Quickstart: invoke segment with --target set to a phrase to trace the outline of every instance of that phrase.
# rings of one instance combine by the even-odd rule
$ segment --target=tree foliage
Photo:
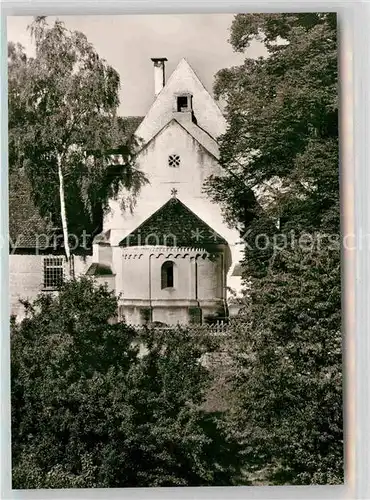
[[[27,304],[28,316],[21,324],[12,323],[12,408],[13,488],[28,488],[104,487],[230,485],[238,466],[236,447],[228,441],[215,413],[205,412],[202,407],[208,382],[208,373],[199,361],[203,347],[184,331],[173,330],[166,335],[147,330],[140,339],[131,327],[113,320],[117,307],[117,299],[105,289],[84,278],[66,283],[57,297],[41,296],[32,304]]]
[[[265,276],[253,281],[243,312],[245,319],[239,319],[234,326],[236,342],[232,344],[232,354],[235,364],[232,383],[234,398],[229,422],[231,434],[243,445],[246,468],[249,474],[263,469],[267,470],[265,479],[274,484],[334,484],[343,482],[342,347],[342,339],[340,329],[341,317],[340,260],[336,252],[324,249],[309,250],[289,249],[281,252],[275,257],[276,262]]]
[[[227,103],[228,130],[221,140],[221,163],[226,172],[227,183],[224,188],[220,179],[210,177],[209,190],[223,205],[230,223],[244,224],[244,220],[240,218],[240,207],[248,201],[246,194],[253,190],[263,205],[268,205],[270,217],[288,217],[297,231],[321,228],[338,231],[339,223],[338,131],[337,47],[335,14],[261,14],[236,16],[231,29],[231,41],[235,49],[242,51],[248,46],[249,41],[257,36],[263,40],[268,51],[267,58],[251,59],[247,58],[242,66],[221,70],[217,76],[215,87],[215,95],[224,97]],[[228,195],[236,195],[238,187],[239,195],[228,204]],[[248,206],[251,211],[259,212],[250,201]],[[285,39],[279,43],[281,36]]]
[[[267,57],[246,60],[242,66],[220,71],[215,82],[215,93],[225,99],[228,127],[221,139],[221,163],[225,171],[224,178],[210,177],[207,184],[207,191],[222,207],[229,223],[239,228],[246,244],[243,271],[248,289],[245,296],[243,313],[235,327],[238,340],[232,347],[235,365],[233,382],[236,402],[229,414],[230,432],[244,444],[247,470],[264,470],[264,479],[275,484],[312,484],[339,483],[343,481],[342,363],[341,346],[340,227],[338,148],[338,102],[336,14],[311,13],[307,14],[279,14],[237,15],[232,23],[230,40],[235,50],[244,52],[252,40],[258,39],[265,45]]]
[[[64,198],[66,223],[69,232],[78,235],[85,229],[88,234],[94,231],[101,222],[102,210],[106,209],[109,197],[116,195],[121,186],[128,187],[135,196],[145,178],[135,167],[134,157],[135,143],[126,139],[116,115],[119,102],[118,94],[120,83],[119,74],[101,58],[82,32],[68,30],[61,21],[57,21],[50,27],[44,17],[38,17],[29,28],[35,47],[35,57],[27,56],[22,46],[10,42],[8,46],[9,102],[9,169],[24,168],[32,184],[33,196],[42,216],[50,216],[56,227],[60,227],[63,215],[62,198]],[[113,148],[124,158],[120,165],[111,169],[111,159],[109,154]],[[62,182],[64,194],[60,191]]]

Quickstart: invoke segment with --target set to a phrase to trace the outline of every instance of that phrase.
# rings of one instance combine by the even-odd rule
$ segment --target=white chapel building
[[[152,58],[154,73],[154,101],[135,131],[141,147],[137,156],[137,166],[147,177],[148,183],[142,187],[132,212],[122,210],[121,197],[127,197],[128,192],[122,191],[117,198],[110,201],[109,209],[103,220],[103,231],[94,239],[92,255],[75,258],[75,273],[92,275],[99,283],[106,283],[119,297],[119,314],[130,324],[174,324],[201,323],[224,320],[229,316],[228,292],[230,288],[240,293],[241,279],[236,270],[242,257],[239,232],[229,228],[224,221],[219,206],[211,201],[203,191],[203,183],[211,174],[222,175],[217,140],[226,130],[226,121],[219,107],[186,60],[182,59],[166,81],[165,74],[166,58]],[[28,265],[19,259],[25,255],[16,251],[10,258],[12,310],[14,314],[20,313],[15,301],[24,294],[30,299],[45,287],[45,271],[50,277],[58,265],[63,269],[62,258],[48,255],[28,255]],[[20,275],[24,266],[34,269],[32,276]]]

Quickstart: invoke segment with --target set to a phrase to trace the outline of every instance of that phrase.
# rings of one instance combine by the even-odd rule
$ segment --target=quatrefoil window
[[[176,154],[171,154],[173,155],[169,155],[168,160],[168,165],[171,167],[179,167],[180,165],[180,156]]]

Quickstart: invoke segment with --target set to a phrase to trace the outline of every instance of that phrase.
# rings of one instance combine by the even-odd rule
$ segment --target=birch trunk
[[[60,208],[62,225],[64,245],[67,262],[70,264],[70,250],[68,238],[68,230],[65,203],[64,180],[62,171],[61,160],[61,156],[59,153],[57,157],[58,165],[59,188],[60,202]]]

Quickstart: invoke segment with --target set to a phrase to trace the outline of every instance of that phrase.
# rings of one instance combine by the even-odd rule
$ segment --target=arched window
[[[174,287],[174,263],[171,261],[168,261],[164,262],[161,268],[161,287],[162,289],[166,288],[170,288]]]

